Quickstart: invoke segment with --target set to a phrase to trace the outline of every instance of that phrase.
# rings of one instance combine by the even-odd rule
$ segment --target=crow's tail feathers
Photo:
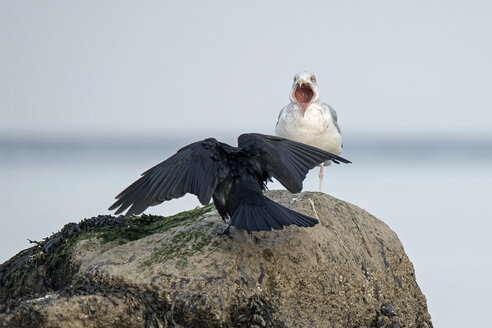
[[[273,229],[279,230],[286,226],[294,224],[301,227],[311,227],[317,224],[319,221],[310,217],[296,212],[274,202],[261,194],[261,202],[251,202],[251,200],[244,199],[239,205],[233,215],[231,221],[231,225],[239,229],[244,229],[249,232],[254,231],[269,231]]]

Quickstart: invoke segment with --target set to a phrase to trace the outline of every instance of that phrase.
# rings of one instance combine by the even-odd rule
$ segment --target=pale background
[[[492,3],[485,1],[193,1],[0,1],[0,202],[1,208],[0,263],[28,245],[26,238],[39,240],[60,229],[67,222],[105,213],[114,195],[150,166],[172,154],[181,146],[196,139],[212,136],[231,143],[242,132],[273,133],[278,112],[287,102],[293,75],[300,70],[312,70],[317,76],[322,99],[337,109],[345,139],[345,155],[355,163],[349,167],[329,167],[324,191],[363,207],[390,225],[398,234],[415,267],[418,282],[427,298],[435,327],[482,327],[491,302],[492,283],[490,195],[492,154]],[[171,214],[198,204],[191,196],[151,209],[152,214]],[[316,174],[309,174],[305,189],[316,190]]]

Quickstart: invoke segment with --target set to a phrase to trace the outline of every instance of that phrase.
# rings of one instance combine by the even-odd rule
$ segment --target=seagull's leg
[[[319,191],[322,192],[322,182],[324,174],[323,172],[324,162],[320,164],[319,178]]]

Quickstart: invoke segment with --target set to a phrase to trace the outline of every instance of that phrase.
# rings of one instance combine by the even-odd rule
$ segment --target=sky
[[[298,71],[307,70],[316,73],[322,100],[337,109],[340,124],[345,135],[363,135],[424,137],[435,136],[483,137],[491,135],[492,119],[492,36],[492,3],[485,1],[152,1],[0,1],[0,135],[57,136],[170,136],[194,135],[207,137],[248,132],[273,133],[278,113],[288,102],[293,75]]]

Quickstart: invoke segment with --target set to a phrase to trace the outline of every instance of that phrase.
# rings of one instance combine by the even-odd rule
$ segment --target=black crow
[[[209,204],[211,196],[217,210],[224,221],[231,220],[224,233],[228,232],[230,226],[250,231],[269,231],[293,224],[304,227],[311,227],[318,223],[318,220],[293,211],[272,201],[263,195],[262,191],[266,189],[266,182],[275,178],[293,194],[302,191],[302,183],[308,171],[323,162],[330,160],[336,163],[351,163],[346,159],[314,147],[279,137],[252,133],[239,136],[238,146],[234,147],[211,138],[193,143],[182,148],[171,157],[143,173],[142,177],[129,186],[116,197],[117,201],[109,208],[118,214],[129,208],[125,215],[135,215],[141,213],[150,206],[156,205],[168,200],[181,197],[188,193],[195,194],[203,205]]]

